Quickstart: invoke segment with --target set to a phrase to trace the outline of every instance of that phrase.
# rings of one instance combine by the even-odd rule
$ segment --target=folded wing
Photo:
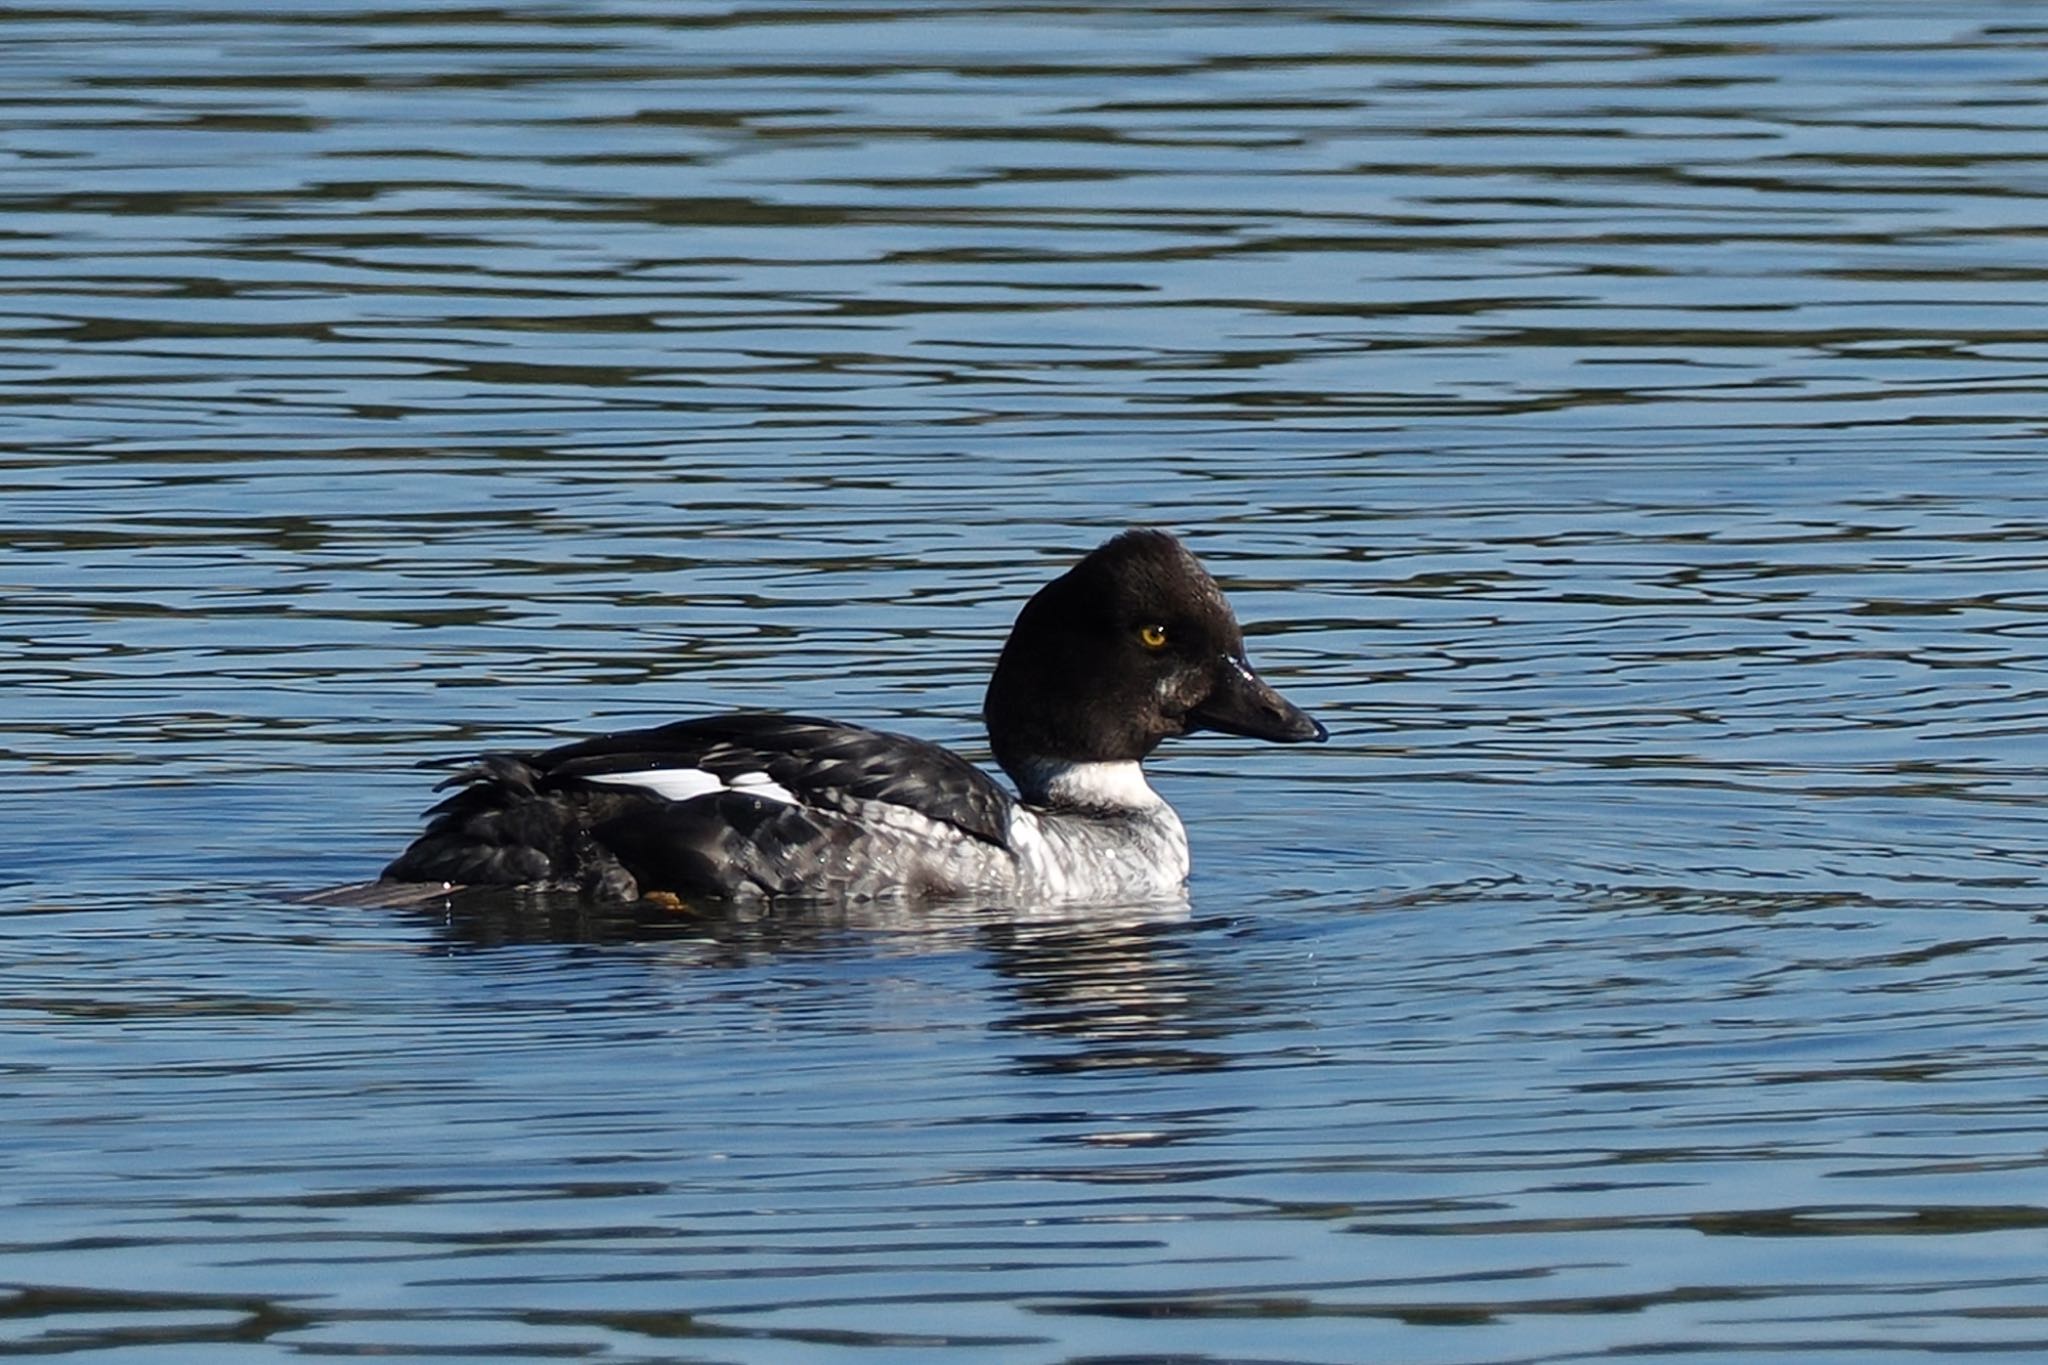
[[[487,755],[467,762],[442,786],[458,789],[430,812],[427,831],[383,873],[391,881],[572,886],[604,896],[626,898],[661,889],[684,895],[780,895],[832,885],[836,869],[873,861],[875,851],[860,844],[925,824],[1006,850],[1013,799],[997,782],[958,755],[919,740],[811,717],[738,713],[601,736],[533,755]]]

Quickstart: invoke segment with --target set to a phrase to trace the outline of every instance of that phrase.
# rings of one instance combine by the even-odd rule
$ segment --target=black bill
[[[1328,738],[1328,730],[1257,676],[1243,659],[1227,655],[1218,662],[1213,687],[1208,697],[1191,709],[1187,716],[1188,730],[1207,730],[1282,743],[1322,741]]]

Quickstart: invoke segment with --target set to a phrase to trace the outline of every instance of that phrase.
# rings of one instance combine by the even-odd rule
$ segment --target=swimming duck
[[[1026,901],[1139,900],[1179,894],[1190,868],[1183,822],[1147,781],[1140,764],[1166,738],[1206,730],[1282,743],[1325,740],[1327,731],[1253,672],[1233,610],[1213,578],[1172,534],[1136,528],[1109,539],[1035,594],[1022,609],[996,663],[982,712],[996,761],[1016,786],[1015,795],[966,758],[926,741],[831,720],[777,713],[726,714],[598,736],[536,753],[489,753],[464,761],[418,839],[384,870],[380,887],[410,884],[432,893],[494,885],[575,890],[599,899],[671,901],[960,896]]]

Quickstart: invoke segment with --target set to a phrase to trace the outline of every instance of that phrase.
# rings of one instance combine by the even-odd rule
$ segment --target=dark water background
[[[2048,1348],[2048,404],[2048,10],[2019,0],[1419,4],[249,5],[10,6],[0,18],[0,1354],[211,1362],[321,1356],[638,1361],[1359,1362],[2038,1360]],[[293,905],[291,892],[367,875],[404,842],[427,792],[415,760],[743,704],[839,714],[982,750],[975,709],[1015,604],[1076,552],[1131,521],[1179,527],[1232,589],[1265,669],[1336,732],[1316,751],[1189,741],[1154,766],[1190,826],[1198,865],[1186,914],[733,917],[636,931],[568,911],[409,915]]]

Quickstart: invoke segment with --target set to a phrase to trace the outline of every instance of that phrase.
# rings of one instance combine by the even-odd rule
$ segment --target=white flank
[[[1013,811],[1009,831],[1024,891],[1054,901],[1138,901],[1181,894],[1190,867],[1185,831],[1171,807],[1161,800],[1148,809],[1127,811],[1128,819],[1105,819],[1101,810],[1036,810],[1023,806]]]

